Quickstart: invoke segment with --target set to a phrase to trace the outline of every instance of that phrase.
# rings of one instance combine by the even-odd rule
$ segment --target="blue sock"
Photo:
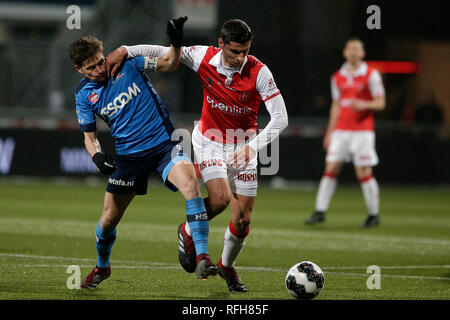
[[[192,199],[186,201],[186,214],[188,223],[191,230],[197,255],[202,254],[208,254],[208,246],[209,224],[207,215],[203,199],[200,197]]]
[[[106,232],[102,231],[100,224],[100,219],[96,229],[96,237],[97,259],[97,267],[104,268],[108,267],[110,263],[109,259],[111,252],[111,250],[116,238],[116,229],[112,230],[114,231]]]

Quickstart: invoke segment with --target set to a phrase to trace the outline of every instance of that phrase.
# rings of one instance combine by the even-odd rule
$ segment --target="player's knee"
[[[245,233],[248,229],[250,226],[251,220],[251,216],[246,216],[238,219],[234,223],[236,228],[239,233]]]
[[[209,197],[209,203],[213,212],[215,213],[219,213],[225,210],[226,208],[229,204],[231,200],[232,195],[230,194],[225,193],[221,192],[221,193],[210,194]]]
[[[100,222],[100,226],[102,230],[102,231],[107,232],[113,231],[115,229],[116,225],[115,220],[110,217],[102,217]]]
[[[102,218],[101,216],[100,226],[103,231],[107,232],[111,231],[115,229],[120,219],[121,213],[117,212],[111,207],[106,205],[104,208]]]
[[[201,197],[200,185],[197,179],[193,177],[187,180],[183,187],[183,193],[187,199],[189,199]]]

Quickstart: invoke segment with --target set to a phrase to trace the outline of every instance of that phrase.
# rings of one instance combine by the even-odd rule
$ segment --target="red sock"
[[[207,259],[211,259],[210,258],[209,254],[200,254],[196,256],[197,265],[201,260]]]

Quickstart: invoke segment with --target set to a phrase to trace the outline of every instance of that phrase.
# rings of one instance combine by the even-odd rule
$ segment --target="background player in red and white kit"
[[[253,38],[251,30],[243,20],[234,19],[225,22],[221,28],[218,47],[208,46],[182,47],[182,62],[199,75],[203,89],[203,105],[201,119],[193,130],[192,141],[197,162],[208,192],[208,197],[204,199],[209,221],[224,210],[231,203],[231,220],[224,236],[224,249],[218,265],[220,274],[226,281],[230,291],[243,292],[248,291],[238,276],[234,268],[235,261],[243,247],[248,233],[257,191],[257,153],[275,139],[288,124],[288,117],[284,101],[268,67],[253,56],[248,54]],[[140,45],[130,47],[126,46],[116,49],[106,60],[113,76],[123,58],[139,56],[161,56],[167,51],[167,47],[151,45]],[[183,223],[178,230],[180,243],[179,252],[180,263],[187,272],[195,272],[195,249],[192,244],[191,231],[187,223]],[[263,131],[257,133],[257,115],[262,100],[272,118]]]
[[[368,211],[368,217],[360,226],[365,227],[371,227],[379,224],[379,188],[376,180],[373,175],[372,167],[379,163],[375,147],[374,117],[373,111],[385,109],[385,93],[381,77],[378,71],[370,67],[364,62],[365,52],[362,41],[356,38],[351,38],[346,43],[343,54],[346,61],[340,69],[334,73],[331,79],[332,102],[328,126],[323,143],[323,148],[327,151],[325,171],[320,183],[316,199],[315,211],[311,217],[305,221],[308,225],[325,221],[325,215],[337,184],[337,179],[344,162],[353,161],[356,175],[360,183]]]

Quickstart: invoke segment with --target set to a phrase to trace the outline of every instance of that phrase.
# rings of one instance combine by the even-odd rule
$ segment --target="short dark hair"
[[[222,26],[220,32],[220,37],[226,44],[232,42],[230,41],[236,42],[242,44],[247,42],[252,39],[253,39],[253,35],[251,30],[249,26],[243,21],[239,19],[232,19],[225,22]]]
[[[71,43],[69,47],[69,54],[71,59],[76,66],[81,66],[83,61],[95,55],[99,50],[102,51],[103,49],[103,42],[94,37],[90,36],[85,36],[78,39]]]
[[[352,36],[346,41],[346,45],[349,42],[353,41],[357,41],[361,43],[364,49],[364,43],[361,38],[360,38],[356,36]]]

